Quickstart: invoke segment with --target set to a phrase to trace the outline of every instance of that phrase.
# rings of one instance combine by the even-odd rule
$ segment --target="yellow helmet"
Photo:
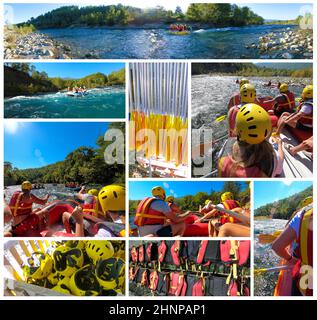
[[[232,193],[230,192],[226,192],[222,194],[221,197],[221,201],[223,202],[227,200],[233,200],[234,198]]]
[[[118,287],[122,287],[124,283],[125,277],[125,264],[124,260],[115,258],[111,258],[106,260],[101,260],[97,263],[95,273],[98,281],[101,287],[105,290],[109,290],[114,289]]]
[[[65,286],[64,285],[60,286],[61,285],[57,285],[52,288],[50,289],[60,293],[65,295],[69,295],[71,294],[70,289],[69,289]]]
[[[167,197],[166,198],[166,202],[170,203],[174,203],[174,197],[173,196],[169,196]]]
[[[303,89],[302,94],[302,98],[305,99],[312,99],[313,97],[313,85],[308,85]]]
[[[165,191],[162,187],[158,186],[154,187],[152,189],[152,194],[154,197],[158,197],[163,200],[165,200],[166,196]]]
[[[116,240],[112,240],[111,243],[114,249],[114,257],[120,258],[124,258],[125,256],[125,243],[124,241]]]
[[[301,208],[305,207],[313,202],[313,197],[311,196],[309,196],[307,197],[300,202],[300,206]]]
[[[34,252],[30,258],[28,258],[28,261],[29,267],[24,269],[26,278],[30,278],[36,280],[40,280],[45,278],[52,272],[53,266],[53,261],[51,257],[47,254],[45,254],[41,252]],[[37,259],[34,258],[37,257]]]
[[[83,267],[75,272],[73,274],[70,279],[69,286],[70,289],[72,294],[78,296],[95,296],[99,295],[100,289],[100,287],[97,279],[93,271],[93,266],[88,264]]]
[[[288,84],[284,83],[282,83],[279,88],[280,93],[284,93],[288,91]]]
[[[99,191],[98,198],[103,211],[105,213],[108,211],[125,211],[125,189],[123,186],[115,185],[109,185],[104,187]]]
[[[69,248],[75,248],[83,250],[85,247],[85,241],[81,240],[68,240],[64,242],[64,245]]]
[[[98,196],[98,192],[99,193],[97,189],[90,189],[88,192],[89,195]]]
[[[253,103],[256,97],[256,92],[255,87],[251,84],[247,83],[240,87],[240,92],[241,102],[246,103]]]
[[[243,142],[250,144],[259,144],[265,140],[271,134],[272,126],[270,117],[266,110],[256,104],[252,103],[251,104],[247,104],[242,107],[237,114],[236,120],[235,129],[237,135],[238,141]]]
[[[77,248],[71,248],[64,246],[60,246],[55,249],[53,253],[54,267],[55,269],[60,275],[65,276],[70,276],[77,270],[83,266],[84,262],[84,255],[82,250]]]
[[[206,202],[203,204],[207,205],[212,201],[208,199],[204,201]]]
[[[90,259],[96,264],[99,259],[103,259],[103,260],[111,258],[114,254],[114,249],[111,242],[106,240],[91,240],[86,242],[86,252]]]
[[[47,280],[53,285],[56,286],[59,280],[59,276],[60,277],[59,273],[54,270],[56,269],[53,269],[51,273],[47,276]]]
[[[248,79],[244,78],[242,78],[239,82],[240,88],[245,84],[249,84],[250,83]]]
[[[24,190],[30,190],[32,189],[32,185],[31,182],[27,181],[24,181],[21,185],[21,189]]]

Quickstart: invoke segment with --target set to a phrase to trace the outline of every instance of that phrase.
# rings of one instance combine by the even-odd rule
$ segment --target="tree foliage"
[[[141,25],[148,23],[170,23],[178,21],[184,21],[201,23],[213,26],[241,26],[255,24],[263,24],[264,20],[253,12],[246,6],[242,7],[225,3],[196,3],[190,5],[186,13],[182,12],[181,8],[177,6],[174,12],[161,6],[147,9],[140,9],[135,7],[119,5],[97,6],[87,6],[83,7],[73,6],[64,6],[29,20],[26,24],[33,25],[37,28],[62,28],[72,26],[84,25],[89,26],[103,26],[126,25],[130,24]]]
[[[93,148],[84,146],[80,147],[68,154],[65,160],[39,168],[33,168],[21,170],[17,168],[13,168],[11,163],[5,161],[4,168],[4,185],[10,185],[19,184],[25,180],[28,180],[32,182],[51,183],[63,183],[75,181],[84,184],[110,184],[115,183],[120,184],[124,184],[125,180],[125,165],[116,163],[110,165],[110,164],[105,163],[105,157],[104,153],[106,148],[112,142],[104,141],[103,136],[97,138],[97,146],[99,147]],[[109,129],[120,129],[124,135],[125,128],[124,123],[118,123],[109,123]]]
[[[261,77],[270,76],[282,76],[305,78],[313,78],[313,70],[312,66],[304,68],[297,70],[278,68],[270,68],[263,66],[258,66],[254,64],[250,63],[192,63],[192,75],[203,74],[222,74],[240,76],[245,76],[243,77],[252,76],[257,76]]]
[[[300,202],[305,198],[313,195],[313,187],[311,186],[304,190],[291,196],[272,203],[269,203],[256,209],[254,213],[256,217],[257,216],[270,216],[277,219],[289,219],[294,211],[300,208]]]
[[[193,195],[188,195],[175,199],[175,203],[179,205],[183,211],[188,211],[186,210],[194,211],[198,211],[200,206],[204,206],[205,200],[211,200],[215,204],[219,204],[221,201],[221,194],[225,192],[229,191],[233,193],[235,199],[239,201],[242,206],[249,208],[250,206],[250,195],[249,188],[242,189],[242,184],[239,182],[231,181],[229,182],[225,182],[223,187],[221,191],[215,191],[212,189],[208,192],[202,192],[200,191]],[[130,210],[130,214],[134,214],[136,210],[138,204],[142,199],[137,200],[130,200],[129,203]]]
[[[6,63],[4,69],[4,73],[5,77],[4,88],[5,97],[21,95],[32,95],[37,93],[54,92],[67,88],[79,87],[93,88],[117,85],[125,85],[125,67],[120,70],[111,72],[108,76],[100,72],[89,75],[79,79],[68,78],[64,79],[59,77],[50,78],[45,72],[40,72],[36,70],[35,66],[28,63]]]

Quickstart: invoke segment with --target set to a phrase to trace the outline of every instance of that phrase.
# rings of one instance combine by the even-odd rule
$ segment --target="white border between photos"
[[[261,60],[218,59],[191,59],[187,60],[167,59],[144,60],[128,59],[94,59],[90,60],[80,59],[72,60],[44,60],[48,63],[56,62],[61,63],[73,63],[77,62],[92,63],[117,62],[125,63],[126,69],[126,119],[16,119],[7,119],[1,121],[0,132],[1,141],[0,150],[2,165],[4,160],[4,121],[10,121],[33,122],[33,121],[46,122],[125,122],[126,138],[126,150],[125,154],[126,168],[126,208],[129,208],[129,181],[169,181],[174,179],[129,179],[129,162],[129,136],[128,81],[129,74],[128,69],[128,63],[133,62],[188,62],[189,66],[188,79],[189,90],[188,91],[189,96],[188,103],[188,127],[189,131],[188,138],[188,178],[190,178],[191,172],[191,63],[196,62],[213,63],[234,62],[247,63],[258,62]],[[253,277],[251,276],[251,297],[170,297],[150,297],[153,300],[159,300],[163,301],[170,300],[176,301],[197,300],[207,301],[212,300],[287,300],[315,300],[317,295],[316,290],[313,297],[291,297],[253,296],[254,282]],[[111,301],[148,299],[149,297],[129,296],[128,276],[129,250],[129,239],[127,236],[126,241],[126,295],[121,297],[79,297],[73,296],[67,297],[63,297],[63,300],[111,300]],[[317,6],[312,0],[308,1],[300,0],[272,0],[268,2],[257,0],[246,1],[237,0],[233,3],[241,4],[256,3],[283,3],[288,4],[295,3],[312,4],[314,7],[314,26],[316,26],[316,16]],[[3,291],[4,285],[3,278],[1,275],[0,280],[0,300],[56,300],[56,297],[39,296],[21,297],[3,297]],[[3,5],[13,3],[74,3],[70,0],[59,1],[53,0],[32,0],[28,1],[18,0],[8,0],[1,3],[0,16],[0,21],[4,21],[3,16]],[[1,105],[3,106],[3,33],[3,27],[1,22],[0,34],[1,42],[0,56],[1,54],[1,69],[0,73],[1,91]],[[314,60],[300,60],[262,60],[260,62],[273,63],[291,63],[314,62],[314,80],[317,74]],[[3,246],[4,240],[11,240],[8,238],[3,238],[3,222],[0,222],[1,241],[0,246],[0,274],[3,274],[4,265],[3,262]],[[254,234],[254,228],[252,228],[251,235],[251,275],[253,276],[254,254],[253,240]],[[176,179],[181,181],[204,181],[223,180],[221,181],[234,180],[241,181],[241,179],[202,179],[193,178],[189,179]],[[230,1],[220,0],[194,0],[186,2],[206,3],[210,2],[221,3],[227,3]],[[253,182],[258,180],[250,178],[251,184],[251,209],[253,213],[254,186]],[[314,236],[314,265],[317,266],[317,251],[316,240],[317,236],[315,231]],[[316,32],[314,29],[314,57],[317,53]],[[0,170],[0,187],[3,192],[3,170]],[[44,62],[41,60],[26,60],[13,60],[16,62]],[[314,272],[314,283],[316,288],[317,278],[317,272]],[[77,4],[86,4],[88,1],[79,0]],[[89,5],[102,4],[94,0]],[[121,1],[114,1],[106,0],[104,4],[117,2]],[[14,240],[31,240],[27,238],[14,238]],[[4,119],[4,111],[2,107],[1,112],[1,119]],[[273,179],[276,181],[293,180],[291,179]],[[302,181],[313,181],[313,177],[310,179],[302,179]],[[165,238],[151,238],[151,240],[161,240]],[[259,181],[272,181],[272,179],[262,179]],[[77,240],[87,240],[87,238],[74,238]],[[130,240],[140,240],[143,238],[130,238]],[[184,240],[192,240],[197,238],[186,238],[185,236]],[[43,240],[43,238],[32,238],[32,240]],[[1,202],[0,210],[3,210],[3,202]],[[313,225],[316,231],[316,218]],[[317,187],[314,184],[314,196]],[[316,139],[314,139],[314,147],[316,148]],[[317,168],[314,162],[314,173]],[[65,240],[65,238],[59,238],[59,240]],[[128,235],[128,224],[126,230]],[[54,238],[50,239],[46,240],[54,240]]]

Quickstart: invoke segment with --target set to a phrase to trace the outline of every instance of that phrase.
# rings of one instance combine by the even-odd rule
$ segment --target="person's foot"
[[[78,206],[73,210],[72,215],[73,219],[74,218],[77,223],[81,223],[83,220],[83,209],[79,206]]]

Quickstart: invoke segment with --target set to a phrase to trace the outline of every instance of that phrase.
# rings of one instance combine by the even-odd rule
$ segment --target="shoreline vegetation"
[[[295,25],[301,27],[303,20],[306,30],[300,30],[284,32],[272,32],[260,38],[258,42],[246,45],[247,50],[259,50],[261,59],[278,58],[276,52],[281,49],[285,49],[282,58],[292,59],[294,54],[303,52],[305,58],[312,58],[313,44],[312,30],[308,29],[313,16],[306,17],[298,16],[296,20],[274,21],[266,21],[260,16],[255,13],[248,7],[225,3],[218,4],[206,3],[190,4],[185,14],[180,7],[176,7],[175,11],[167,10],[161,6],[145,9],[129,6],[117,5],[80,7],[76,6],[64,6],[16,25],[6,25],[4,29],[4,59],[51,59],[96,58],[92,53],[77,57],[69,46],[56,41],[40,31],[41,29],[78,28],[86,27],[91,28],[124,29],[168,29],[170,24],[186,24],[191,26],[192,30],[216,28],[253,26],[262,25]]]
[[[241,77],[239,76],[248,77],[252,76],[265,77],[281,77],[304,78],[313,78],[313,66],[296,70],[292,69],[282,68],[279,69],[275,68],[269,68],[265,66],[258,66],[252,63],[192,63],[192,75],[201,75],[206,74],[213,75],[217,74],[218,75],[234,76]]]
[[[282,219],[287,220],[292,216],[293,212],[299,209],[299,205],[302,200],[309,196],[313,196],[313,187],[311,186],[302,191],[295,194],[291,196],[277,201],[272,203],[267,204],[258,208],[254,210],[254,219],[258,219],[258,217],[262,217],[259,219],[266,217],[270,218],[271,217],[275,219]]]
[[[125,166],[121,164],[106,164],[104,157],[105,148],[113,142],[109,141],[104,141],[104,136],[99,136],[96,141],[97,147],[93,148],[84,146],[78,148],[67,155],[64,160],[38,168],[20,169],[13,167],[10,162],[4,162],[4,186],[17,185],[26,180],[32,181],[37,181],[43,183],[54,183],[63,184],[73,180],[81,184],[98,184],[103,185],[106,180],[108,184],[120,184],[124,185],[125,181]],[[113,123],[109,123],[109,129],[118,129],[125,133],[125,123],[115,122]]]
[[[37,71],[35,66],[28,63],[6,63],[4,66],[4,97],[6,98],[24,95],[32,95],[57,92],[62,91],[69,87],[71,88],[76,87],[86,87],[86,89],[110,87],[113,86],[123,86],[125,83],[125,70],[124,68],[118,71],[114,71],[107,75],[100,72],[89,75],[79,79],[75,79],[69,78],[65,79],[58,77],[50,77],[44,72]]]

